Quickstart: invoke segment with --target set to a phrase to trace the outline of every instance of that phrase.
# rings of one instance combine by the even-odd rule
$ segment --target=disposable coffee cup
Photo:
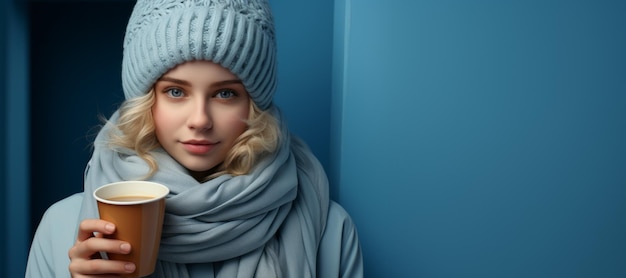
[[[131,243],[131,252],[127,254],[120,254],[108,253],[107,257],[112,260],[116,260],[133,262],[136,266],[136,270],[132,273],[122,277],[141,277],[149,275],[154,272],[155,266],[157,260],[162,230],[165,207],[165,198],[170,191],[167,187],[158,183],[143,181],[122,181],[105,185],[95,190],[93,194],[97,202],[100,218],[116,224],[116,231],[112,234],[104,237],[122,240]]]

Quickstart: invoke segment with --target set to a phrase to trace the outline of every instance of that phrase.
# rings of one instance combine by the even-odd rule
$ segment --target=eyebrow
[[[191,83],[187,81],[179,79],[164,76],[160,78],[156,81],[166,81],[178,84],[187,86],[191,86]],[[230,80],[225,80],[216,82],[210,85],[213,86],[222,86],[232,84],[239,84],[243,85],[242,81],[238,79],[234,79]]]

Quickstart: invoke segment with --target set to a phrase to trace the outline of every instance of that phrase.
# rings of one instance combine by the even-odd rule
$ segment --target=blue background
[[[344,38],[341,59],[332,60],[343,84],[333,92],[333,99],[342,103],[333,119],[341,121],[340,134],[332,134],[338,145],[339,179],[339,199],[356,220],[362,240],[368,277],[626,277],[626,21],[626,1],[351,1],[337,2],[343,9]]]
[[[626,277],[626,16],[626,1],[517,1],[459,0],[437,1],[363,0],[273,1],[279,51],[279,86],[275,100],[285,113],[292,130],[308,142],[329,173],[332,196],[352,214],[361,238],[367,277]],[[0,108],[0,190],[3,199],[0,208],[0,238],[9,238],[0,242],[0,277],[22,277],[31,235],[45,208],[55,201],[82,189],[82,172],[91,152],[89,147],[101,115],[109,115],[122,98],[120,82],[121,41],[133,1],[24,1],[10,0],[1,2],[0,57]]]

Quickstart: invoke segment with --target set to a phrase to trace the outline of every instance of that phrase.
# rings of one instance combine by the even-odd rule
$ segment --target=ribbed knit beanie
[[[182,63],[195,60],[207,60],[221,65],[240,78],[254,102],[263,110],[267,109],[271,104],[276,85],[276,48],[273,17],[267,0],[138,0],[130,17],[124,40],[122,71],[122,83],[126,100],[146,94],[160,77],[169,70]]]

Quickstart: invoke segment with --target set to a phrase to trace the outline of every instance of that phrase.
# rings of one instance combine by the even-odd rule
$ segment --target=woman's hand
[[[130,244],[126,242],[118,240],[104,238],[103,234],[112,234],[115,230],[115,225],[109,222],[98,219],[86,219],[80,223],[76,244],[68,252],[70,260],[69,269],[72,277],[89,277],[92,275],[97,275],[97,277],[108,277],[101,274],[110,274],[110,277],[119,277],[119,274],[132,273],[135,269],[135,265],[129,262],[106,260],[101,258],[99,252],[126,254],[130,252],[131,248]]]

